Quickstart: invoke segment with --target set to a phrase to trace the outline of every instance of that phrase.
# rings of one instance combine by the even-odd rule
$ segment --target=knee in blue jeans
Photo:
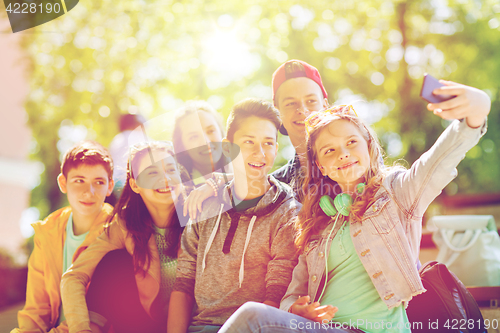
[[[234,313],[232,317],[235,318],[235,321],[245,323],[249,322],[257,318],[262,320],[268,317],[269,311],[269,307],[262,303],[254,302],[246,302]]]

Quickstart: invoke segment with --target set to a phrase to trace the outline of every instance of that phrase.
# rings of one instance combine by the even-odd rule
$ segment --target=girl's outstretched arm
[[[491,103],[487,94],[480,90],[475,88],[448,81],[439,81],[446,85],[434,90],[433,94],[442,94],[455,95],[452,99],[439,103],[431,103],[426,106],[438,116],[444,119],[463,119],[463,121],[455,120],[446,128],[431,148],[412,164],[411,168],[404,173],[400,173],[391,181],[392,197],[408,216],[410,215],[418,221],[430,204],[457,175],[457,166],[471,148],[475,146],[486,130],[486,116],[490,113]]]
[[[469,127],[474,128],[481,126],[484,122],[485,117],[490,113],[491,103],[489,96],[483,91],[476,88],[450,81],[440,80],[440,83],[445,84],[445,86],[434,90],[433,94],[438,95],[442,94],[455,96],[454,98],[440,103],[429,103],[427,106],[428,110],[432,111],[438,116],[444,119],[460,119],[465,118]]]

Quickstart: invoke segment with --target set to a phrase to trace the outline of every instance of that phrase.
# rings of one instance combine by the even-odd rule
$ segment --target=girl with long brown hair
[[[488,96],[480,90],[444,80],[445,87],[434,90],[434,94],[448,94],[454,97],[447,101],[428,105],[428,109],[443,119],[456,119],[449,125],[430,149],[414,162],[410,169],[384,166],[381,162],[381,149],[376,137],[349,106],[337,106],[311,115],[306,119],[308,172],[303,188],[306,197],[296,223],[297,234],[295,243],[300,250],[299,262],[294,270],[292,281],[280,305],[281,311],[260,304],[248,303],[241,307],[219,332],[353,332],[411,332],[411,325],[405,311],[405,305],[415,296],[425,292],[418,272],[419,248],[422,231],[422,216],[429,205],[448,183],[457,176],[456,167],[467,151],[475,145],[486,131],[486,120],[491,104]]]
[[[63,303],[70,332],[95,332],[108,331],[111,327],[116,332],[156,332],[165,331],[170,294],[175,280],[180,237],[185,223],[179,220],[182,216],[183,188],[180,169],[176,161],[172,145],[167,142],[144,142],[131,147],[127,168],[127,180],[121,196],[113,212],[114,219],[105,230],[63,276],[61,286]]]

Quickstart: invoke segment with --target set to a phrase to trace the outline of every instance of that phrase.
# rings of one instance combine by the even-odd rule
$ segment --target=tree
[[[117,132],[117,119],[122,112],[140,112],[151,118],[174,110],[187,100],[196,98],[209,100],[223,115],[227,115],[232,104],[246,97],[271,98],[270,83],[271,73],[284,61],[294,58],[303,59],[319,68],[330,96],[330,102],[361,99],[359,114],[375,127],[392,160],[404,158],[410,163],[431,146],[446,124],[425,110],[426,103],[418,98],[423,73],[428,72],[438,77],[465,83],[488,91],[494,103],[489,122],[489,131],[478,146],[471,150],[459,167],[459,176],[446,190],[451,194],[458,192],[490,192],[500,190],[498,112],[500,63],[498,58],[500,7],[494,0],[482,2],[449,0],[448,5],[422,0],[409,2],[368,0],[360,2],[334,0],[313,2],[244,0],[236,2],[220,1],[188,1],[118,2],[92,0],[80,3],[68,14],[32,30],[56,32],[26,34],[23,44],[32,63],[30,70],[31,92],[25,106],[36,143],[32,158],[42,161],[46,167],[40,184],[32,193],[32,204],[40,209],[42,216],[62,206],[63,200],[55,182],[59,169],[59,156],[71,143],[86,138],[96,139],[106,145]],[[167,121],[164,125],[167,136],[171,124]],[[286,160],[281,155],[277,165]]]

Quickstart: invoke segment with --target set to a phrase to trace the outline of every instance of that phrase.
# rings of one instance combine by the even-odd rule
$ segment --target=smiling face
[[[102,164],[97,164],[93,165],[81,164],[75,168],[71,168],[67,173],[67,178],[62,173],[58,177],[58,183],[62,192],[67,194],[68,201],[72,209],[74,221],[85,219],[94,219],[101,211],[105,198],[111,194],[113,187],[113,181],[110,181],[108,173]]]
[[[311,79],[304,77],[299,77],[285,81],[278,89],[276,97],[276,105],[280,113],[280,117],[294,147],[305,143],[305,134],[304,119],[313,111],[318,111],[327,107],[327,99],[323,97],[322,91],[319,85]]]
[[[365,175],[370,166],[370,158],[368,144],[366,140],[356,125],[350,121],[345,119],[341,119],[333,121],[324,127],[318,135],[314,143],[316,162],[323,175],[337,182],[341,187],[344,192],[352,193],[358,183],[362,182]]]
[[[267,174],[274,164],[278,148],[278,144],[276,140],[277,136],[277,130],[276,125],[269,120],[252,116],[243,121],[238,129],[234,134],[233,143],[240,147],[240,153],[233,162],[233,169],[235,174],[235,178],[246,177],[249,184],[260,180],[267,182]]]
[[[135,166],[133,168],[136,179],[130,177],[130,185],[133,191],[139,194],[150,211],[151,207],[169,206],[177,202],[179,196],[181,184],[180,174],[175,160],[167,151],[157,150],[152,150],[151,155],[146,154],[138,158],[141,161],[134,161]]]
[[[218,162],[222,155],[222,151],[220,143],[222,140],[221,129],[212,115],[206,112],[200,111],[195,113],[189,114],[180,120],[178,125],[181,128],[182,144],[184,148],[188,153],[192,160],[195,168],[199,170],[204,170],[208,165],[211,169],[211,162],[210,153],[214,164]]]

